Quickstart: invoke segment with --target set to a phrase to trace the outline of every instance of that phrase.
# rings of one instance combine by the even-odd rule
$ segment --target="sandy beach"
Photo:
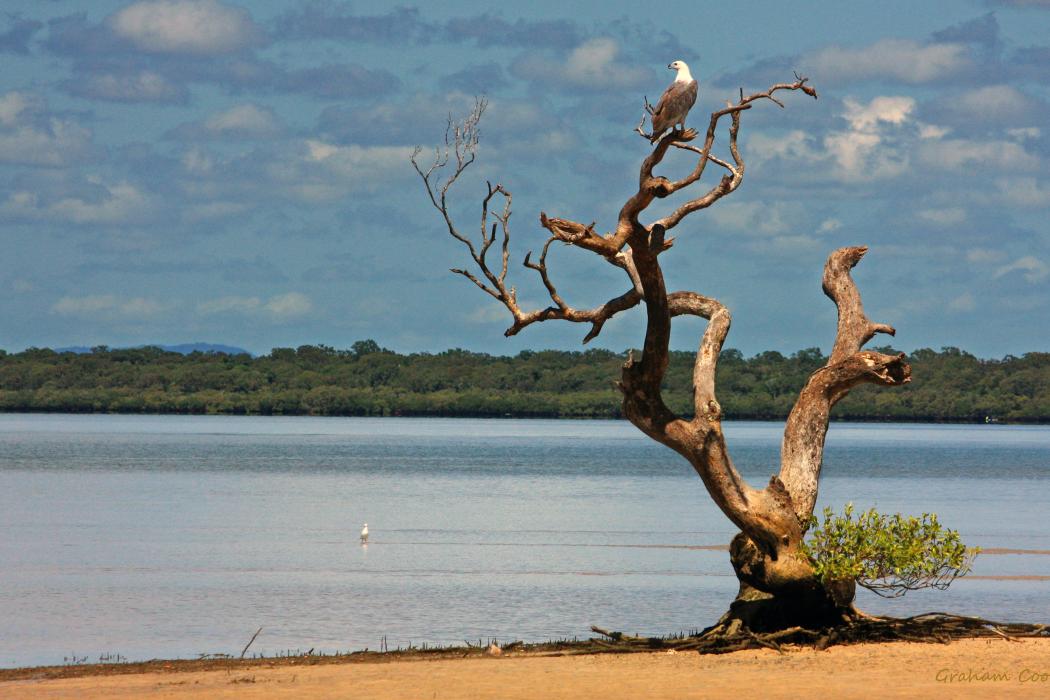
[[[876,644],[834,647],[826,651],[799,649],[780,654],[771,650],[747,651],[724,655],[701,655],[687,652],[561,656],[506,656],[497,658],[421,659],[366,663],[301,665],[261,661],[250,666],[210,670],[148,672],[0,682],[0,696],[10,699],[31,698],[377,698],[392,700],[492,698],[749,698],[934,698],[1047,697],[1050,693],[1050,639],[1031,639],[1022,641],[966,640],[947,645],[910,643]]]

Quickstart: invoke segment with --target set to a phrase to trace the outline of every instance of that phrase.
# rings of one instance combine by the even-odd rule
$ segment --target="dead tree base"
[[[740,591],[727,612],[710,630],[720,629],[730,631],[745,629],[755,633],[773,633],[792,628],[829,629],[847,623],[854,613],[853,607],[838,605],[824,589],[805,589],[790,595],[781,594],[776,596],[755,589],[743,583]]]
[[[770,631],[755,631],[749,627],[731,610],[715,625],[695,635],[672,637],[636,637],[592,627],[602,637],[590,640],[595,652],[627,653],[660,650],[693,651],[718,654],[751,649],[769,648],[782,653],[789,647],[811,647],[821,651],[833,645],[901,641],[947,644],[960,639],[981,638],[995,638],[1007,641],[1019,641],[1025,638],[1050,638],[1050,625],[996,622],[981,618],[934,612],[907,618],[872,617],[852,609],[840,611],[839,622],[828,626],[793,626]]]

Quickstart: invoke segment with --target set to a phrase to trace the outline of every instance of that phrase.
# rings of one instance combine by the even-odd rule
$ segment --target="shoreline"
[[[901,641],[833,646],[824,651],[791,646],[783,654],[766,648],[717,655],[667,651],[620,654],[573,653],[572,648],[512,651],[493,658],[477,648],[403,652],[364,652],[336,657],[291,657],[271,659],[218,659],[146,662],[142,664],[22,669],[18,675],[0,670],[0,694],[6,698],[221,697],[382,697],[389,700],[426,697],[452,700],[483,697],[516,698],[644,697],[707,698],[741,698],[761,687],[763,697],[912,698],[1045,697],[1050,690],[1050,639],[965,639],[946,644]]]
[[[383,652],[366,650],[331,654],[305,654],[294,656],[261,656],[241,658],[223,656],[194,659],[155,659],[114,663],[93,663],[31,666],[0,669],[0,683],[28,680],[52,680],[151,673],[231,672],[261,666],[273,668],[360,664],[379,664],[440,659],[485,658],[485,649],[478,647],[454,647],[416,648]],[[573,647],[573,642],[529,644],[529,649],[521,652],[521,656],[536,657],[562,654]]]
[[[525,414],[451,413],[447,414],[398,412],[387,415],[359,414],[273,413],[168,411],[164,412],[129,411],[104,411],[40,410],[21,408],[11,410],[0,408],[0,415],[105,416],[132,416],[155,417],[175,416],[260,418],[373,419],[430,419],[443,420],[452,419],[498,421],[510,420],[541,421],[627,422],[624,416],[589,415],[569,416],[554,414]],[[829,422],[835,424],[965,426],[1037,427],[1050,425],[1050,420],[967,420],[933,419],[921,417],[878,417],[832,416]],[[752,415],[724,417],[722,423],[785,423],[787,416]],[[687,418],[693,418],[688,414],[682,414]]]

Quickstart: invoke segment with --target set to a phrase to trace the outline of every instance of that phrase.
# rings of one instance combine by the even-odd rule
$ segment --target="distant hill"
[[[222,353],[231,355],[246,354],[251,354],[246,350],[238,347],[219,344],[197,342],[173,345],[151,344],[132,346],[128,348],[113,348],[117,349],[136,349],[144,347],[157,347],[168,352],[175,352],[186,356],[195,352],[210,353]],[[71,347],[56,348],[55,353],[70,352],[78,354],[92,353],[92,348],[85,346],[69,346]]]

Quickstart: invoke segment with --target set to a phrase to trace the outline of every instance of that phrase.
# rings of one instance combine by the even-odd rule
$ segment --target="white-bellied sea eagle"
[[[666,130],[679,124],[684,131],[684,121],[689,111],[695,102],[698,91],[698,83],[691,75],[688,65],[680,60],[676,60],[667,67],[677,71],[676,78],[663,94],[659,100],[651,116],[652,128],[651,142],[655,143]]]

